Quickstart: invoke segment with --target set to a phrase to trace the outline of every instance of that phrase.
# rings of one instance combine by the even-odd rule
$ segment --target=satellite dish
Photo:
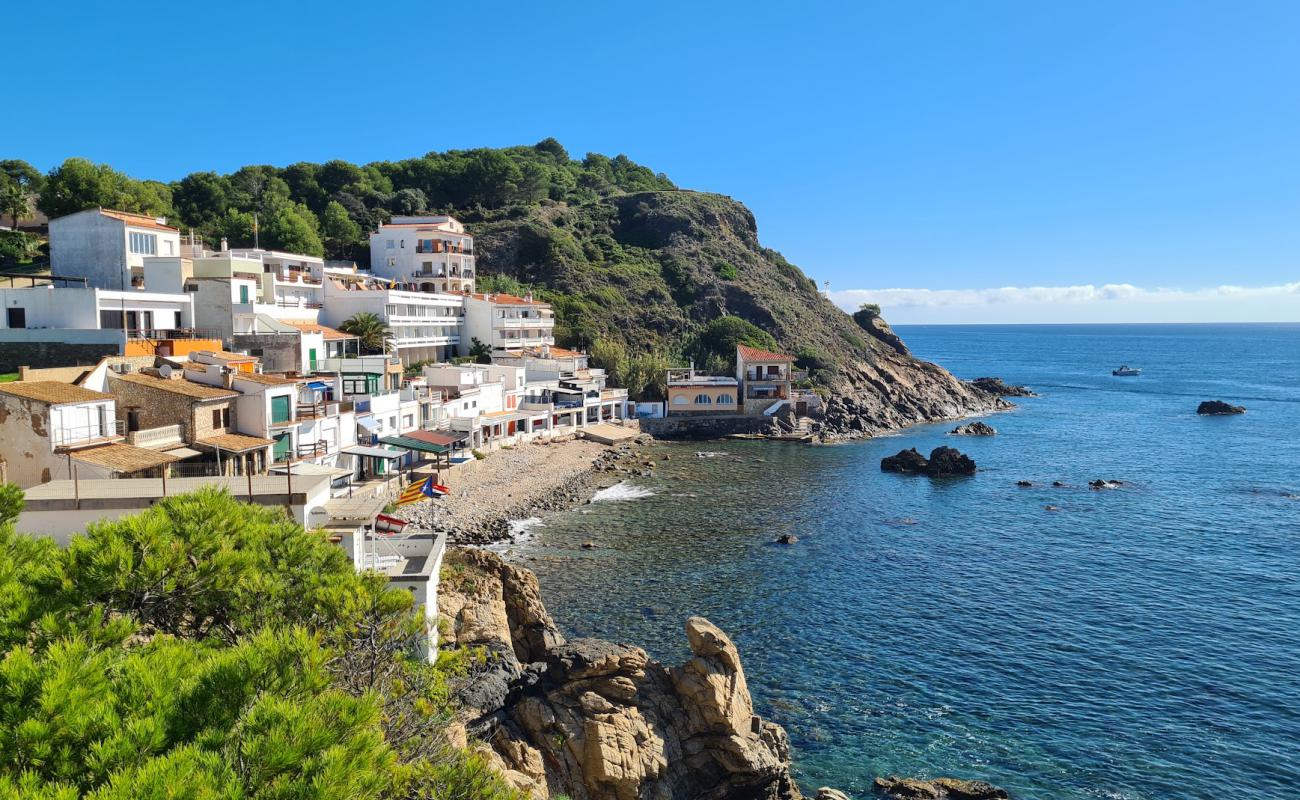
[[[318,506],[311,509],[307,514],[308,528],[322,528],[329,522],[330,516],[328,512],[322,506]]]
[[[159,367],[159,374],[162,378],[167,379],[171,378],[174,369],[168,364],[164,364]]]

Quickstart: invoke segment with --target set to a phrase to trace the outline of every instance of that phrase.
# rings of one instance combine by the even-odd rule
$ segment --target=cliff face
[[[743,205],[722,195],[684,191],[655,191],[616,196],[581,205],[550,203],[508,213],[485,214],[468,220],[478,239],[480,275],[503,275],[548,291],[560,321],[556,331],[568,344],[584,346],[599,338],[622,339],[630,352],[675,352],[709,321],[725,315],[739,317],[772,334],[783,351],[800,356],[814,378],[834,395],[824,431],[833,437],[871,434],[918,422],[950,418],[1006,407],[1004,402],[957,379],[938,366],[916,359],[881,318],[862,325],[832,304],[806,275],[778,253],[760,245],[755,218]]]
[[[784,730],[755,715],[737,649],[722,631],[701,617],[686,621],[686,632],[693,657],[681,667],[669,668],[649,659],[642,649],[593,639],[564,640],[543,607],[533,573],[504,563],[497,555],[481,551],[457,551],[449,556],[439,600],[445,644],[484,647],[490,662],[464,694],[466,728],[483,743],[497,769],[514,785],[539,800],[561,793],[577,800],[799,800],[800,794],[790,775],[788,746]]]

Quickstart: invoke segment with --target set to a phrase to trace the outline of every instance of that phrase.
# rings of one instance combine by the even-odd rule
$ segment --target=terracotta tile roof
[[[181,460],[166,453],[121,443],[115,443],[78,451],[72,455],[78,461],[106,468],[114,472],[134,472],[155,467]]]
[[[176,232],[180,231],[176,228],[159,223],[156,217],[107,209],[100,209],[101,215],[120,220],[131,226]]]
[[[223,361],[250,362],[254,362],[258,361],[258,357],[230,352],[228,351],[196,351],[193,355],[203,355],[210,356]]]
[[[276,375],[261,373],[236,373],[231,376],[236,380],[246,380],[261,384],[270,386],[283,385],[290,385],[298,383],[298,380],[286,378]]]
[[[272,440],[240,434],[229,433],[197,440],[196,444],[226,451],[241,452],[263,448],[275,444]]]
[[[145,374],[134,373],[130,374],[110,376],[110,386],[112,381],[123,381],[148,388],[186,396],[200,400],[219,399],[236,397],[240,394],[234,391],[198,383],[184,379],[166,379]]]
[[[752,362],[755,361],[772,361],[793,362],[793,357],[760,349],[738,344],[737,349],[738,356],[744,361]]]
[[[500,305],[525,305],[545,307],[549,307],[549,304],[539,301],[535,301],[509,294],[500,293],[485,294],[481,293],[467,295],[477,300],[482,300],[494,303]]]
[[[52,405],[109,400],[114,400],[113,395],[90,390],[70,383],[55,381],[20,381],[16,382],[0,383],[0,392]]]
[[[326,340],[356,339],[357,337],[326,326],[320,325],[315,323],[280,320],[284,323],[296,328],[305,333],[321,333]]]
[[[405,434],[406,437],[419,441],[445,446],[451,446],[463,440],[469,436],[468,432],[453,435],[430,431],[417,430]]]

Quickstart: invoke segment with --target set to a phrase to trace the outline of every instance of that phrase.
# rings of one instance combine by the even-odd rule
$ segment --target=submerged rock
[[[876,778],[874,783],[877,790],[886,797],[902,800],[942,800],[947,797],[953,800],[1004,800],[1009,797],[1006,791],[983,781],[973,781],[950,778],[939,778],[927,781],[890,776],[886,778]]]
[[[1000,377],[980,377],[968,382],[973,386],[988,393],[1000,396],[1035,397],[1035,393],[1027,387],[1022,385],[1011,385],[1004,382]]]
[[[969,436],[992,436],[997,434],[997,430],[991,426],[981,421],[977,421],[963,425],[957,427],[950,432],[950,435]]]
[[[1242,414],[1246,412],[1245,406],[1235,406],[1221,400],[1208,400],[1202,402],[1198,405],[1197,412],[1198,415],[1225,415]]]
[[[1119,488],[1123,485],[1123,481],[1116,480],[1097,479],[1088,483],[1091,490],[1099,490]]]
[[[776,544],[791,545],[797,543],[799,540],[796,535],[787,533],[782,535],[775,540]]]

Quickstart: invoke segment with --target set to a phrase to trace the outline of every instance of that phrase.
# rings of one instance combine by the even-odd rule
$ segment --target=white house
[[[371,258],[371,273],[422,292],[473,292],[475,274],[473,240],[460,222],[449,216],[394,216],[389,224],[382,225],[370,235]]]
[[[531,296],[523,297],[502,293],[469,294],[465,298],[465,331],[461,344],[462,354],[467,354],[474,338],[490,346],[493,352],[510,351],[554,345],[554,316],[551,305],[533,300]]]
[[[166,225],[166,218],[95,208],[57,218],[49,222],[51,273],[54,277],[86,278],[90,286],[103,289],[125,290],[143,281],[144,258],[158,256],[175,256],[180,254],[180,235],[178,229]]]
[[[462,340],[463,304],[459,296],[449,294],[400,290],[385,281],[369,277],[327,273],[324,282],[325,305],[319,320],[326,325],[336,328],[353,316],[365,312],[377,315],[391,331],[396,354],[403,364],[448,360],[454,357]]]

